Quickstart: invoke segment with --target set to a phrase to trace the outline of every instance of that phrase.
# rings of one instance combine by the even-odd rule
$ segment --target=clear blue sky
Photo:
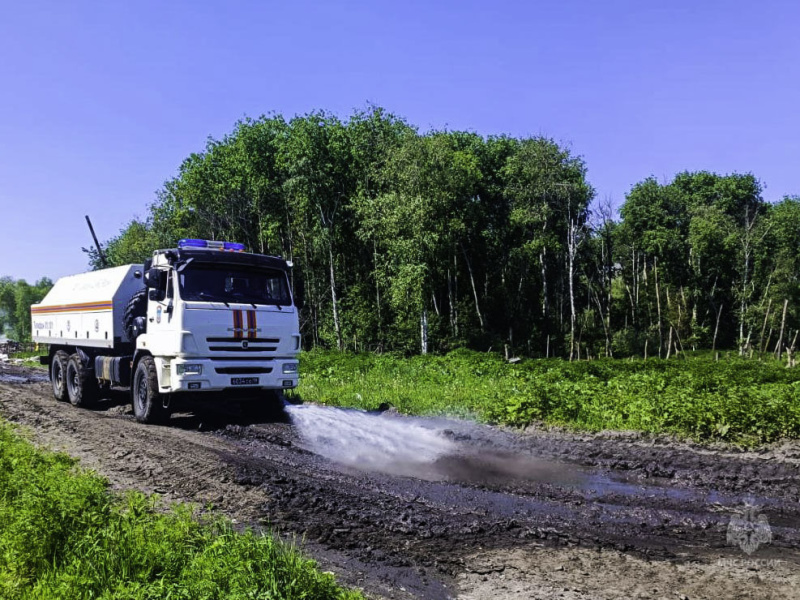
[[[289,116],[322,107],[344,117],[371,101],[423,128],[469,129],[481,134],[548,135],[584,157],[598,195],[620,204],[632,184],[652,174],[662,180],[684,169],[752,172],[764,182],[768,201],[800,191],[800,3],[698,0],[646,1],[507,1],[221,2],[36,2],[1,0],[0,15],[0,274],[35,280],[43,274],[54,278],[86,269],[82,247],[91,243],[83,214],[90,214],[102,240],[115,235],[134,216],[144,216],[157,191],[190,152],[201,150],[208,136],[222,137],[239,118],[276,111]]]

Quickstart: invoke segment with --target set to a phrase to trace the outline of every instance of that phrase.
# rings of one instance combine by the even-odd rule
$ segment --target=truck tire
[[[142,289],[133,294],[127,304],[123,313],[123,326],[130,342],[134,342],[137,336],[145,331],[136,327],[136,319],[140,317],[146,317],[147,305],[147,289]]]
[[[59,350],[52,355],[50,367],[50,377],[54,396],[57,401],[64,402],[68,400],[67,378],[66,373],[69,356],[64,350]]]
[[[133,383],[131,390],[134,413],[138,422],[149,424],[165,422],[169,416],[169,410],[164,408],[162,395],[159,390],[155,361],[151,356],[145,356],[138,362],[133,378]]]
[[[76,407],[89,407],[95,404],[99,396],[98,385],[93,373],[86,368],[83,363],[80,356],[77,353],[70,356],[66,368],[66,384],[69,401]]]

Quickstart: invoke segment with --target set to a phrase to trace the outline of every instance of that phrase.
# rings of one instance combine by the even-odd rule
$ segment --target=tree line
[[[23,279],[15,279],[3,276],[0,280],[0,334],[4,334],[10,339],[16,341],[31,341],[31,328],[30,305],[41,301],[53,285],[52,281],[46,277],[39,280],[33,285],[29,284]]]
[[[322,111],[288,119],[276,114],[238,122],[231,133],[185,159],[176,176],[165,183],[144,220],[134,220],[105,245],[110,264],[141,262],[156,248],[171,247],[185,237],[240,241],[256,252],[282,255],[295,263],[293,277],[305,281],[306,303],[300,318],[305,347],[426,353],[464,346],[537,356],[587,357],[644,355],[666,357],[692,348],[735,349],[743,353],[783,351],[793,346],[800,324],[800,199],[787,197],[774,205],[763,200],[761,183],[751,174],[681,173],[668,183],[648,178],[632,187],[617,215],[608,201],[597,201],[583,159],[545,137],[482,136],[467,131],[422,131],[380,108],[371,107],[344,120]],[[97,253],[91,251],[91,264],[99,267]]]

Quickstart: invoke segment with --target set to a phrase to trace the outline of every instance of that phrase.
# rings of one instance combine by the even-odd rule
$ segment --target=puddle
[[[469,442],[453,440],[446,423],[439,420],[366,413],[362,411],[312,405],[287,406],[286,412],[307,448],[313,452],[337,463],[362,470],[412,477],[424,480],[474,484],[500,484],[512,481],[532,481],[557,484],[576,483],[581,479],[575,467],[534,457],[470,447]]]
[[[0,373],[0,383],[24,384],[45,382],[49,381],[48,375],[33,375],[23,376],[4,373]]]
[[[519,453],[482,445],[468,436],[453,435],[453,423],[442,419],[431,419],[384,414],[372,414],[357,410],[313,405],[287,406],[286,411],[306,449],[335,463],[360,470],[414,478],[432,482],[463,484],[512,491],[528,496],[542,485],[559,486],[590,501],[615,505],[624,498],[655,499],[672,504],[695,503],[699,505],[735,506],[742,502],[737,494],[722,494],[715,490],[690,488],[665,480],[636,481],[591,469],[571,462],[539,457],[527,452]],[[759,497],[760,505],[770,506],[771,501]]]

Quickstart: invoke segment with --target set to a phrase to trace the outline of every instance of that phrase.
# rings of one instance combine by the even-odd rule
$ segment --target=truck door
[[[181,337],[178,322],[175,288],[175,274],[173,269],[164,269],[164,287],[160,289],[151,289],[148,302],[147,327],[148,339],[151,353],[157,356],[171,357],[178,354]]]

